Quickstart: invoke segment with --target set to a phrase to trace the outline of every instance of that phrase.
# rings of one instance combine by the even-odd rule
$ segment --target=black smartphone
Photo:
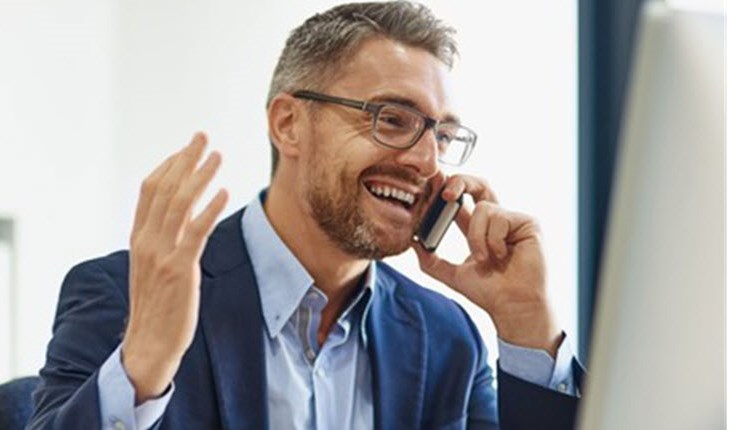
[[[448,228],[463,204],[463,194],[460,195],[456,201],[447,201],[442,197],[443,187],[438,192],[437,196],[434,202],[428,210],[422,221],[417,234],[418,239],[428,252],[434,252],[444,236]]]

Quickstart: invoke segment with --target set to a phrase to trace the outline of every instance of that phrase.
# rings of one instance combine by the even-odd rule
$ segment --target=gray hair
[[[454,37],[455,30],[435,17],[426,6],[408,1],[385,2],[353,3],[341,5],[310,17],[301,25],[293,30],[287,40],[274,71],[266,103],[266,108],[278,93],[302,90],[321,90],[334,79],[341,65],[350,59],[362,42],[378,35],[411,46],[421,48],[429,52],[451,69],[458,51]],[[272,176],[276,171],[279,155],[272,141]]]

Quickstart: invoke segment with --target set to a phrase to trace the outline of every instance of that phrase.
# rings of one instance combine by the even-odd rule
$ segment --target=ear
[[[301,103],[290,94],[280,93],[271,100],[267,111],[269,132],[271,140],[278,150],[280,157],[298,157],[300,151],[302,126],[301,122],[304,118],[304,114]]]

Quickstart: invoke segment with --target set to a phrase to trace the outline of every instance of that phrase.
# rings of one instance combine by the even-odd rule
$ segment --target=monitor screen
[[[580,429],[725,429],[725,159],[724,14],[676,10],[659,1],[646,3],[642,12],[623,120],[596,311],[588,379],[581,410]]]

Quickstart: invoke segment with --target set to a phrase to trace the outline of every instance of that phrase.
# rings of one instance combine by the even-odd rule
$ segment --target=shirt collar
[[[365,346],[367,345],[367,337],[365,320],[371,305],[376,276],[376,265],[373,260],[369,265],[359,286],[358,291],[355,297],[344,310],[339,318],[337,323],[348,333],[353,324],[359,321],[360,333]]]
[[[242,217],[242,230],[260,292],[263,317],[270,336],[274,337],[278,334],[299,305],[308,290],[313,284],[313,279],[280,238],[269,222],[264,211],[263,204],[266,194],[266,189],[249,203]]]
[[[276,337],[300,305],[306,294],[313,286],[313,279],[307,271],[281,239],[271,225],[263,208],[267,190],[265,189],[248,204],[241,220],[243,234],[259,289],[263,317],[270,337]],[[364,328],[367,314],[372,300],[376,277],[376,265],[373,260],[369,266],[364,278],[363,287],[361,291],[343,313],[340,319],[345,318],[361,300],[365,300],[365,306],[362,315],[362,335],[365,342],[367,338]]]

